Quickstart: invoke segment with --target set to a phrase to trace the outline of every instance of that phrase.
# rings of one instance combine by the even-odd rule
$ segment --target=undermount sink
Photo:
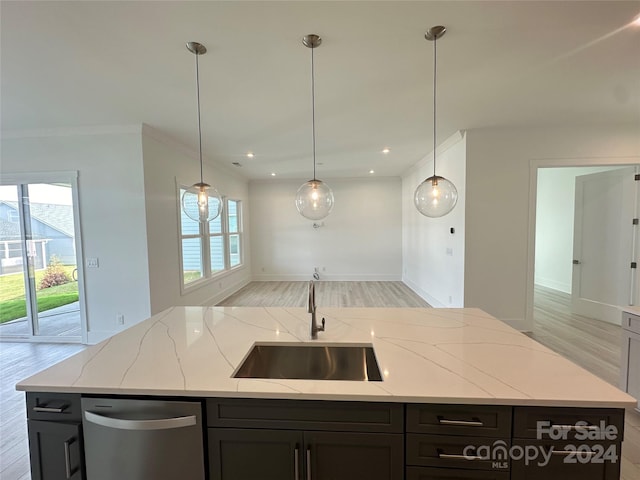
[[[235,378],[303,379],[321,380],[383,381],[380,372],[372,345],[308,344],[298,344],[266,343],[264,344],[255,344],[234,375]]]

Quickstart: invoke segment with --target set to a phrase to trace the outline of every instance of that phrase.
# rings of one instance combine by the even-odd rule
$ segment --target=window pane
[[[233,233],[238,232],[238,201],[229,200],[227,204],[228,210],[227,208],[228,218],[229,232]]]
[[[212,233],[221,233],[222,231],[222,214],[210,222],[209,223],[209,232]]]
[[[231,267],[239,265],[241,263],[240,254],[240,237],[238,234],[229,236],[230,254],[230,265]]]
[[[224,270],[224,245],[222,236],[211,236],[210,239],[211,270],[211,271],[216,272]]]
[[[181,235],[197,235],[200,231],[199,222],[196,221],[188,217],[184,212],[182,208],[180,208],[181,228]],[[186,189],[180,188],[180,204],[181,206],[182,196]]]
[[[184,284],[187,284],[201,278],[203,275],[202,268],[201,247],[200,238],[190,238],[186,239],[182,239],[183,275],[184,273]]]

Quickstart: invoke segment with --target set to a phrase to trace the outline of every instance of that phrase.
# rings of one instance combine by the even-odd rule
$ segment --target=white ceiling
[[[219,163],[242,162],[238,172],[251,179],[281,178],[305,178],[311,175],[311,131],[310,50],[300,43],[305,34],[318,33],[324,44],[315,51],[317,157],[319,178],[366,176],[371,168],[380,176],[398,175],[431,151],[433,43],[424,40],[424,32],[433,25],[444,24],[449,32],[438,42],[438,143],[457,130],[494,126],[527,126],[640,122],[640,26],[630,24],[640,12],[640,1],[446,1],[273,2],[217,1],[1,2],[1,126],[4,131],[146,123],[195,150],[197,143],[194,57],[184,46],[187,41],[201,41],[209,50],[200,60],[203,143],[205,157]],[[392,150],[388,155],[380,153],[385,146]],[[256,158],[245,157],[250,150]]]

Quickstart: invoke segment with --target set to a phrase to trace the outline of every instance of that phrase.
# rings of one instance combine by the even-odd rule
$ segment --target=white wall
[[[528,293],[534,278],[528,279],[532,270],[533,244],[534,229],[530,231],[529,213],[535,202],[530,206],[530,163],[537,161],[579,161],[586,158],[585,164],[601,165],[637,162],[640,155],[640,127],[636,124],[576,127],[514,128],[492,128],[468,130],[467,135],[467,183],[465,259],[465,307],[478,307],[518,328],[531,329],[531,315],[526,315],[531,302]]]
[[[371,178],[323,179],[334,191],[335,203],[332,212],[323,220],[324,226],[313,229],[313,221],[307,220],[298,213],[294,203],[296,191],[306,179],[292,180],[252,181],[249,186],[251,203],[252,267],[254,280],[304,280],[311,279],[314,267],[319,267],[321,280],[399,280],[401,275],[401,183],[399,177]]]
[[[165,137],[159,132],[145,125],[143,129],[142,144],[144,163],[144,184],[146,199],[149,280],[151,295],[151,312],[154,314],[174,305],[212,305],[225,298],[249,282],[250,278],[250,219],[248,204],[248,182],[237,175],[220,167],[213,168],[205,163],[204,180],[217,188],[220,194],[243,202],[244,226],[244,266],[227,273],[222,274],[201,286],[181,293],[179,230],[179,215],[176,185],[176,176],[183,184],[190,185],[200,180],[200,167],[197,154]]]
[[[464,134],[458,133],[445,141],[437,150],[437,174],[443,176],[453,182],[458,192],[458,201],[452,212],[442,218],[429,218],[420,214],[413,203],[415,189],[424,179],[433,175],[433,153],[428,154],[425,159],[417,164],[402,176],[402,203],[403,281],[430,304],[435,307],[464,307],[465,209],[465,179],[466,145]],[[451,228],[455,230],[454,234],[449,233]]]
[[[84,269],[87,316],[87,339],[89,343],[96,343],[116,332],[148,317],[150,313],[149,292],[149,274],[147,266],[147,246],[140,127],[111,129],[80,129],[72,131],[42,133],[37,136],[3,137],[1,145],[2,173],[78,171],[79,214],[84,257],[99,257],[99,268]],[[118,326],[116,320],[117,313],[123,313],[126,326]]]
[[[536,211],[535,258],[535,283],[539,285],[567,293],[571,293],[573,267],[572,263],[573,255],[573,238],[575,199],[575,180],[577,176],[604,171],[613,169],[610,167],[559,167],[538,169]]]

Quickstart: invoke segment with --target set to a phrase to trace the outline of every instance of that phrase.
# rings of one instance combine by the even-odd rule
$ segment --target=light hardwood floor
[[[315,281],[316,303],[318,307],[430,307],[425,301],[403,283],[396,281]],[[308,288],[308,282],[304,281],[297,282],[252,282],[217,305],[224,306],[269,306],[292,307],[306,307]]]
[[[617,385],[618,379],[620,352],[620,328],[583,317],[571,315],[567,296],[547,289],[536,289],[535,328],[532,337],[607,381]],[[0,343],[0,479],[5,480],[30,480],[24,394],[14,390],[16,382],[85,348],[80,345],[48,344]],[[400,282],[316,282],[317,306],[356,306],[427,307],[426,303]],[[307,282],[255,282],[220,303],[221,305],[264,306],[305,306]],[[622,462],[622,480],[640,480],[640,414],[630,410],[626,415]]]

